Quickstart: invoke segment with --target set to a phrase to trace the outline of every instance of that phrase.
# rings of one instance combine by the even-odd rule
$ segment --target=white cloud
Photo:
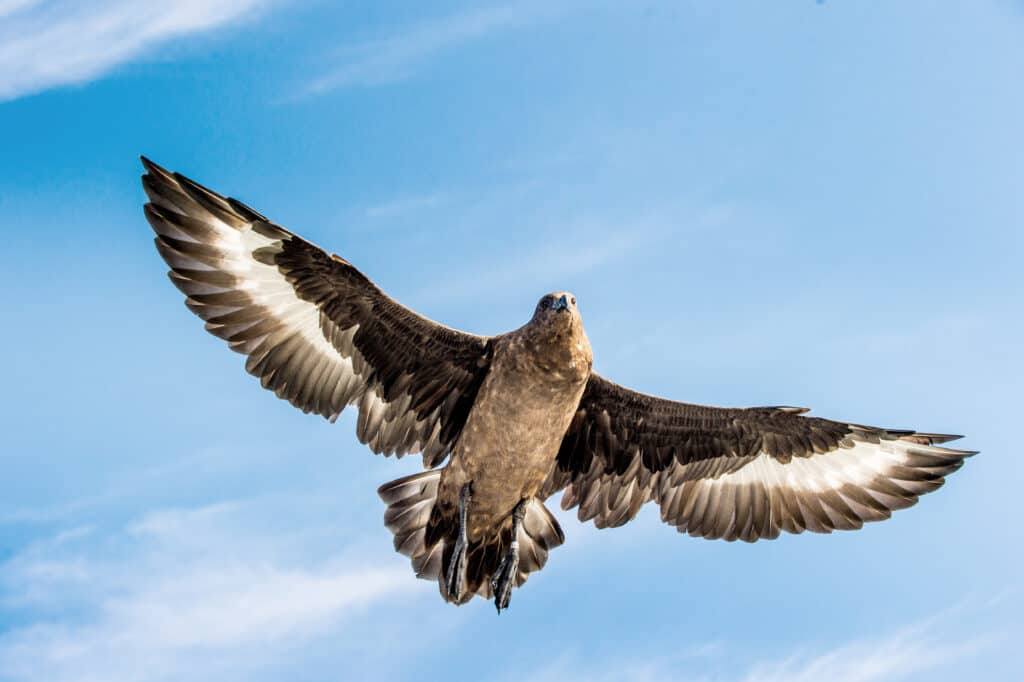
[[[930,671],[945,665],[976,656],[995,645],[996,637],[990,633],[951,637],[941,631],[940,623],[926,622],[901,629],[883,638],[855,641],[821,653],[798,653],[778,660],[755,663],[743,678],[743,682],[818,682],[823,679],[835,682],[892,682]]]
[[[0,0],[0,18],[18,13],[40,3],[41,0]]]
[[[307,94],[319,94],[333,89],[356,86],[377,86],[402,80],[410,76],[421,64],[442,53],[498,33],[541,23],[584,5],[578,2],[546,2],[542,0],[522,0],[516,2],[470,9],[443,18],[426,21],[390,36],[356,45],[343,50],[339,66],[310,83],[306,90]]]
[[[415,305],[472,298],[494,298],[516,290],[521,282],[531,282],[535,290],[556,290],[568,286],[571,279],[612,263],[620,262],[700,223],[688,207],[667,206],[656,210],[650,210],[617,220],[606,217],[584,216],[559,217],[556,213],[537,213],[536,223],[545,226],[529,235],[529,248],[517,252],[481,253],[483,262],[423,290],[412,299]]]
[[[624,231],[591,238],[579,248],[569,249],[570,240],[563,238],[555,239],[529,252],[517,254],[501,254],[501,258],[457,275],[423,290],[412,299],[417,304],[423,304],[474,298],[499,296],[502,292],[516,291],[515,285],[525,281],[534,283],[536,289],[553,289],[564,285],[567,279],[621,258],[646,242],[640,233]]]
[[[368,656],[363,635],[347,626],[356,615],[365,626],[370,604],[390,619],[395,616],[385,608],[391,603],[398,607],[430,590],[405,567],[380,570],[380,559],[371,552],[361,559],[334,554],[318,557],[291,528],[274,524],[284,508],[302,501],[280,499],[273,503],[226,503],[192,509],[154,512],[113,532],[78,527],[31,546],[0,567],[4,609],[30,615],[25,623],[0,634],[0,677],[13,682],[138,681],[252,678],[261,668],[285,663],[293,651],[310,642],[330,635],[332,652],[359,647],[361,656]],[[397,637],[401,624],[388,623],[389,632]],[[323,544],[322,537],[308,545]]]
[[[442,193],[433,193],[423,195],[402,197],[367,207],[363,212],[365,217],[371,219],[388,219],[411,214],[420,214],[425,211],[435,208],[445,203],[447,197]]]
[[[173,2],[136,2],[132,0],[80,3],[63,0],[0,0],[0,102],[58,86],[85,82],[100,76],[117,66],[135,58],[156,45],[190,34],[208,31],[248,17],[268,4],[268,0],[177,0]]]
[[[633,658],[613,663],[603,662],[595,664],[581,662],[585,658],[576,652],[564,653],[524,677],[532,682],[559,682],[569,679],[585,679],[591,682],[663,682],[667,680],[681,680],[694,681],[711,679],[698,673],[694,676],[681,676],[678,670],[695,670],[709,661],[720,660],[726,653],[725,645],[717,641],[710,641],[705,643],[681,647],[672,653]],[[524,679],[517,674],[515,679]]]
[[[892,682],[933,677],[937,670],[971,662],[998,648],[1005,641],[1019,636],[1019,632],[993,624],[1002,622],[996,610],[1013,610],[1008,602],[1016,593],[1005,591],[989,599],[969,599],[930,618],[881,635],[855,639],[832,647],[804,648],[783,653],[778,658],[752,659],[747,645],[717,641],[615,660],[598,660],[570,651],[530,672],[525,678],[540,682],[578,678],[603,682],[607,680],[697,682]],[[985,617],[986,628],[976,627],[976,616]]]

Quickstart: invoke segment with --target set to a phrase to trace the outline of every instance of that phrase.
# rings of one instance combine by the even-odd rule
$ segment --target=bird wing
[[[489,365],[492,350],[490,339],[447,328],[419,315],[391,299],[346,260],[327,253],[237,201],[212,192],[177,173],[171,173],[144,158],[143,186],[150,200],[144,211],[155,233],[157,250],[170,267],[169,278],[186,296],[186,306],[206,322],[206,330],[228,342],[230,348],[247,356],[246,371],[260,379],[262,385],[298,408],[334,420],[348,404],[358,405],[357,436],[377,453],[399,455],[422,450],[427,468],[442,462],[461,431]]]
[[[974,452],[936,447],[959,436],[891,430],[801,416],[807,409],[786,407],[728,409],[681,403],[635,392],[592,374],[542,492],[546,496],[565,488],[561,506],[566,510],[578,506],[580,521],[593,520],[597,527],[619,526],[633,518],[645,502],[653,501],[660,507],[662,520],[693,536],[749,541],[808,530],[816,532],[860,528],[864,522],[888,518],[892,511],[913,505],[920,495],[934,490]]]

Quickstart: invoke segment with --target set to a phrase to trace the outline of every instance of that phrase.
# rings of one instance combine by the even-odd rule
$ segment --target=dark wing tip
[[[811,411],[811,408],[804,407],[788,406],[775,406],[770,409],[772,409],[780,411],[791,414],[796,414],[798,415],[807,413]]]
[[[964,435],[952,434],[946,434],[919,432],[909,430],[903,431],[889,429],[885,429],[886,433],[899,439],[926,445],[938,445],[961,439]]]
[[[153,227],[153,221],[164,221],[166,219],[159,207],[151,202],[144,204],[143,209],[145,217]]]
[[[947,434],[925,433],[920,434],[921,435],[929,438],[933,444],[939,444],[962,439],[964,436],[960,434]]]
[[[199,183],[192,180],[186,176],[178,172],[173,172],[172,176],[194,199],[196,194],[207,196],[211,195],[220,199],[224,200],[223,196]]]
[[[147,158],[143,156],[140,158],[144,167],[147,172],[141,176],[142,183],[148,194],[152,197],[150,190],[151,186],[164,185],[174,185],[174,176],[166,169],[154,163]]]
[[[169,171],[157,164],[144,155],[140,155],[140,160],[143,166],[148,173],[169,178],[170,174]]]
[[[236,211],[241,215],[252,221],[269,221],[269,219],[251,207],[238,200],[221,195],[177,172],[171,172],[155,163],[144,155],[140,155],[140,160],[149,175],[176,181],[184,188],[213,195],[224,200]]]
[[[236,199],[228,197],[227,200],[230,206],[238,213],[247,219],[254,222],[259,221],[269,222],[269,219],[251,207]]]
[[[980,453],[980,451],[974,450],[964,450],[945,448],[941,449],[946,453],[965,458],[971,457]]]

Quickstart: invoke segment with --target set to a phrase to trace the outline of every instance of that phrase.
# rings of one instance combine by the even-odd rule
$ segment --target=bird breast
[[[550,471],[565,433],[576,410],[590,372],[590,348],[584,339],[565,337],[556,348],[548,338],[544,344],[528,335],[510,335],[497,341],[491,366],[468,418],[442,483],[442,495],[455,497],[465,482],[472,482],[473,495],[469,517],[470,537],[484,536],[501,526],[519,500],[534,497]]]

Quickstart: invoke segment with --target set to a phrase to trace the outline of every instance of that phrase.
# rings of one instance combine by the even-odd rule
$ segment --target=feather
[[[575,417],[558,453],[557,464],[542,489],[553,492],[566,485],[562,508],[579,507],[579,518],[601,527],[616,526],[634,517],[641,501],[653,499],[660,505],[662,520],[691,535],[749,541],[777,537],[781,531],[793,533],[860,528],[864,523],[888,518],[892,511],[912,505],[921,495],[934,490],[974,452],[937,447],[955,436],[871,427],[805,416],[805,407],[716,408],[675,402],[631,391],[593,374],[588,383]],[[579,464],[593,460],[597,463],[585,469]],[[596,437],[586,434],[615,434]]]
[[[447,456],[458,437],[490,364],[491,339],[453,330],[426,319],[393,301],[347,261],[327,253],[274,223],[243,203],[224,197],[179,174],[169,172],[144,158],[143,186],[150,200],[144,213],[156,234],[156,248],[169,266],[171,282],[187,296],[186,305],[206,322],[207,331],[227,341],[231,349],[247,354],[246,370],[260,379],[261,385],[300,409],[334,420],[347,404],[359,405],[359,437],[383,454],[405,453],[424,446],[424,464],[434,466]]]

